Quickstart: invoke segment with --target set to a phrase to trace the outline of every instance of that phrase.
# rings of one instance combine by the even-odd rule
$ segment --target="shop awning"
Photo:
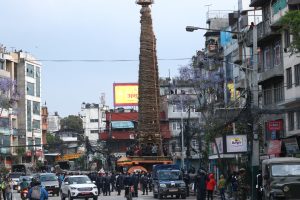
[[[128,173],[133,174],[131,173],[140,172],[147,172],[147,171],[144,167],[140,166],[135,166],[131,167],[128,171]]]
[[[120,166],[129,166],[133,164],[130,158],[126,157],[122,156],[124,157],[121,157],[121,158],[117,160],[117,165]]]

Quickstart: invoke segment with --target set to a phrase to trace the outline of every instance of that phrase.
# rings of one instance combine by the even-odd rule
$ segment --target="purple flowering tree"
[[[0,78],[0,117],[1,117],[4,110],[8,110],[9,108],[13,108],[16,104],[20,97],[20,94],[17,89],[17,85],[16,81],[9,78],[2,78],[4,77]]]

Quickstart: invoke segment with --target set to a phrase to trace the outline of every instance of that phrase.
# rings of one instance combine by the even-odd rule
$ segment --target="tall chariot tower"
[[[141,19],[140,21],[141,25],[140,44],[139,67],[139,104],[138,102],[139,110],[138,122],[139,142],[140,145],[155,144],[159,147],[158,155],[162,155],[162,142],[160,128],[160,109],[159,80],[157,59],[156,50],[156,39],[153,30],[152,20],[151,13],[150,5],[154,4],[154,0],[138,0],[135,2],[141,6]]]

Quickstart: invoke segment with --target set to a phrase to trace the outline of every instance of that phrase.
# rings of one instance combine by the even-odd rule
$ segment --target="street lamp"
[[[209,31],[222,32],[226,32],[231,33],[238,34],[241,32],[231,31],[216,29],[204,28],[200,27],[190,26],[186,26],[186,31],[188,32],[192,32],[196,30],[205,30]]]

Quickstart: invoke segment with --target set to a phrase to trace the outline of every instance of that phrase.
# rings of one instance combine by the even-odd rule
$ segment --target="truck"
[[[183,180],[183,174],[178,165],[172,164],[159,164],[153,166],[152,174],[153,182],[153,192],[154,198],[157,198],[161,199],[166,198],[169,196],[176,196],[176,198],[180,198],[185,199],[187,194],[185,182]]]
[[[263,160],[262,165],[262,182],[255,187],[257,188],[262,188],[262,192],[264,199],[299,199],[300,195],[300,158],[288,157],[282,157],[278,158],[274,158]]]
[[[13,164],[12,167],[12,171],[9,175],[9,178],[11,178],[13,186],[13,189],[16,189],[18,187],[19,181],[20,176],[31,175],[32,173],[32,165],[30,164],[25,163],[23,164]]]

